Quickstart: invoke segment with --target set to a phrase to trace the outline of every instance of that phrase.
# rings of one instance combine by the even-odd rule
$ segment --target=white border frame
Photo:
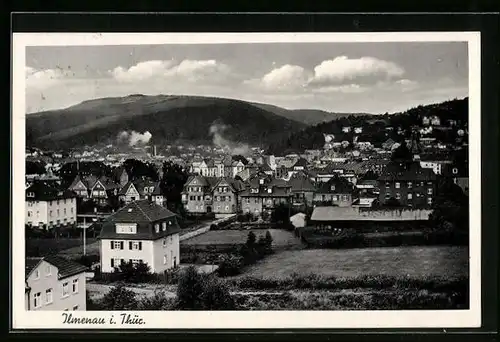
[[[227,328],[244,329],[267,328],[452,328],[481,326],[481,142],[480,83],[481,79],[480,58],[480,32],[405,32],[371,33],[13,33],[12,100],[12,220],[12,271],[12,324],[14,329],[72,329],[83,328],[106,329],[140,329]],[[188,311],[133,312],[143,318],[146,323],[140,326],[131,326],[103,324],[63,324],[62,312],[42,311],[24,311],[24,274],[25,252],[24,236],[25,138],[25,51],[27,46],[112,45],[183,44],[209,44],[299,42],[448,42],[451,41],[468,42],[469,73],[469,142],[470,222],[470,259],[469,263],[470,285],[470,310],[402,311],[262,311],[232,312]],[[119,317],[119,312],[86,311],[72,313],[74,317],[105,318],[107,322],[111,316]]]

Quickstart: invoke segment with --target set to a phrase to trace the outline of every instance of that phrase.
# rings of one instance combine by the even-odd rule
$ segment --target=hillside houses
[[[118,193],[120,189],[120,185],[116,183],[111,179],[105,176],[100,177],[98,178],[92,175],[84,176],[77,175],[69,187],[68,190],[75,192],[77,196],[85,200],[90,199],[101,205],[105,205],[111,197],[117,197]]]
[[[134,201],[138,200],[142,200],[146,199],[156,203],[159,205],[164,206],[166,201],[166,199],[162,194],[160,186],[160,182],[155,182],[151,180],[143,178],[128,182],[119,192],[119,200],[126,205]]]

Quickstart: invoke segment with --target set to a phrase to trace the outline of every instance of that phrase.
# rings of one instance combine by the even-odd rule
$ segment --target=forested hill
[[[448,120],[457,120],[457,125],[454,130],[442,130],[436,129],[428,135],[446,142],[455,139],[458,130],[468,123],[468,98],[457,99],[435,104],[423,105],[399,113],[378,115],[360,115],[343,117],[335,120],[308,127],[298,132],[294,132],[276,142],[269,144],[268,152],[278,155],[301,152],[307,149],[322,149],[325,143],[324,134],[333,134],[336,142],[346,140],[352,143],[354,136],[354,132],[344,133],[341,128],[348,126],[352,128],[357,127],[363,127],[363,132],[357,136],[359,141],[369,141],[376,146],[380,146],[385,141],[390,138],[397,142],[409,137],[412,126],[422,126],[422,118],[436,116],[440,118],[442,125],[448,125]],[[402,135],[397,134],[399,128],[406,132]]]

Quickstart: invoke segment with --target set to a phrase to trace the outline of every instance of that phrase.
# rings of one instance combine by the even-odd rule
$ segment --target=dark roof
[[[294,165],[294,167],[301,166],[306,167],[308,164],[307,160],[303,158],[300,158]]]
[[[291,178],[288,183],[291,187],[291,191],[294,192],[313,192],[317,189],[313,183],[308,176],[304,173],[300,172],[301,173],[294,174]]]
[[[266,162],[262,164],[260,168],[263,172],[268,171],[273,171],[269,164]]]
[[[244,191],[239,195],[242,197],[288,197],[292,195],[286,188],[277,187],[273,187],[271,193],[268,192],[267,188],[263,187],[259,187],[259,193],[251,193],[249,189]]]
[[[318,188],[317,193],[338,194],[343,194],[352,193],[355,187],[344,178],[338,177],[334,177],[326,182],[320,183]],[[332,190],[332,186],[335,188]]]
[[[115,180],[119,180],[119,179],[124,172],[128,174],[126,170],[123,166],[122,166],[115,168],[113,171],[113,176]]]
[[[131,239],[154,240],[176,233],[180,231],[176,218],[176,214],[161,206],[147,200],[141,200],[130,203],[115,213],[106,218],[102,226],[101,233],[99,239],[109,239],[113,238],[127,240]],[[116,233],[115,223],[137,223],[137,234],[124,234]],[[155,233],[154,224],[160,222],[172,222],[167,227],[166,231],[160,229],[159,233]]]
[[[31,186],[27,188],[25,192],[26,200],[45,201],[50,201],[76,197],[75,193],[69,190],[59,189],[53,186],[49,185],[45,182],[41,181],[35,181]],[[33,196],[28,196],[28,194],[33,194]]]
[[[404,181],[435,181],[436,177],[435,173],[430,169],[422,168],[418,162],[392,162],[387,165],[385,169],[380,176],[378,180],[381,181],[395,181],[399,180]]]
[[[58,269],[58,273],[59,279],[67,278],[68,277],[85,272],[89,269],[86,266],[65,258],[56,255],[52,255],[41,258],[25,258],[25,277],[27,278],[30,274],[39,264],[43,260],[54,266]]]

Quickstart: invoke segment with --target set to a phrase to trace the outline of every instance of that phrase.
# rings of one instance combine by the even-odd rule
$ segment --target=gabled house
[[[218,168],[215,164],[213,160],[209,159],[205,159],[207,160],[203,160],[199,166],[199,174],[202,176],[210,177],[214,177],[216,176],[218,172]]]
[[[68,190],[75,192],[77,196],[84,199],[88,199],[91,197],[90,190],[92,185],[94,185],[97,179],[96,177],[91,175],[87,176],[82,175],[78,174],[68,188]]]
[[[59,226],[68,226],[76,223],[77,208],[76,203],[76,194],[72,191],[55,188],[50,186],[43,182],[37,181],[25,190],[25,224],[42,229],[50,229]]]
[[[216,216],[217,217],[222,217],[235,214],[240,211],[239,200],[239,195],[245,188],[244,183],[241,181],[232,178],[226,177],[224,178],[220,178],[214,185],[212,189],[212,199],[213,197],[212,209]]]
[[[335,176],[328,181],[320,184],[317,190],[314,195],[313,200],[314,205],[325,206],[331,205],[336,206],[343,207],[347,207],[352,205],[355,195],[354,186],[345,179],[339,176]]]
[[[120,190],[119,195],[119,200],[125,204],[128,204],[134,201],[147,199],[148,200],[153,201],[160,205],[164,205],[166,200],[162,194],[160,186],[160,182],[155,182],[149,179],[136,179],[136,180],[129,182]]]
[[[311,180],[309,175],[302,171],[300,171],[293,175],[290,179],[288,183],[290,185],[292,196],[292,204],[297,206],[301,206],[303,205],[308,206],[312,206],[313,202],[314,194],[316,190],[315,184]]]
[[[380,192],[379,197],[379,203],[383,205],[389,203],[390,199],[394,199],[398,201],[400,205],[404,206],[419,207],[428,207],[432,205],[437,185],[437,178],[435,173],[430,169],[421,168],[419,162],[407,161],[392,161],[385,169],[378,179]]]
[[[100,264],[102,273],[111,273],[123,263],[130,262],[134,264],[143,263],[148,265],[153,273],[161,273],[167,270],[178,266],[180,259],[179,236],[180,229],[178,224],[176,215],[167,209],[147,200],[141,200],[132,202],[111,215],[104,221],[99,238],[100,242]]]
[[[197,214],[199,215],[213,212],[213,187],[220,179],[213,177],[204,177],[199,175],[195,175],[188,178],[181,195],[183,203],[187,212],[191,214]]]
[[[120,188],[119,184],[115,183],[114,181],[107,177],[103,176],[96,180],[94,184],[90,185],[90,198],[91,198],[101,205],[105,205],[113,197],[117,197]]]
[[[282,204],[290,206],[292,197],[291,188],[289,184],[286,181],[264,175],[260,175],[249,180],[245,190],[241,192],[240,196],[241,200],[241,208],[244,213],[251,213],[258,216],[265,212],[269,214],[279,205]]]
[[[25,258],[25,309],[37,311],[86,311],[86,279],[85,275],[87,267],[65,258],[53,255],[41,258]]]

